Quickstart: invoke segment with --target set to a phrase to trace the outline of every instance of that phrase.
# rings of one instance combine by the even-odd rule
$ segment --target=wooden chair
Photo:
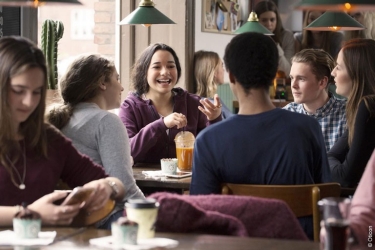
[[[243,195],[279,199],[286,202],[297,217],[308,216],[313,215],[313,223],[314,241],[319,241],[320,225],[320,214],[317,202],[321,199],[327,197],[339,197],[341,190],[339,183],[308,184],[304,185],[261,185],[239,184],[224,183],[222,186],[222,194]]]
[[[98,210],[90,213],[86,213],[88,212],[84,209],[81,209],[77,216],[73,219],[73,221],[70,226],[75,227],[89,226],[94,224],[103,219],[111,213],[115,206],[115,201],[110,199],[109,199],[105,205],[105,206]]]
[[[344,197],[352,197],[354,194],[356,190],[356,188],[341,188],[341,195],[339,196]]]

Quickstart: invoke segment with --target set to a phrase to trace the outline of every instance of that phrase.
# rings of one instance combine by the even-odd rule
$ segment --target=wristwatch
[[[118,187],[115,181],[109,180],[108,179],[108,183],[112,190],[112,194],[111,194],[110,198],[114,200],[117,195],[118,195],[119,191]]]

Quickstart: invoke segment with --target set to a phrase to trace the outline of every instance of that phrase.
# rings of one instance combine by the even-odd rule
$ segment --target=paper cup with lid
[[[153,238],[155,235],[155,224],[157,217],[159,204],[156,200],[151,198],[145,199],[130,199],[125,203],[125,207],[127,218],[130,220],[138,223],[138,229],[137,240],[142,239]]]

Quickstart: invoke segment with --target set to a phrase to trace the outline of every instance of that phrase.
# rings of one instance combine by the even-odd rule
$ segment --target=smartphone
[[[68,196],[66,196],[62,198],[54,201],[53,204],[57,205],[61,205],[66,198]],[[60,192],[67,193],[68,195],[73,191],[71,190],[56,190],[53,192]]]
[[[178,172],[175,174],[165,174],[166,177],[175,178],[182,178],[189,177],[193,174],[190,172]]]
[[[88,199],[94,190],[95,189],[89,188],[77,187],[72,190],[72,191],[65,199],[61,204],[62,205],[71,205],[80,204]]]

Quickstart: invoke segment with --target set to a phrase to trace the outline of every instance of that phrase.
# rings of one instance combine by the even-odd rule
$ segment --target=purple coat
[[[126,127],[130,140],[131,152],[134,162],[159,163],[161,158],[176,158],[176,151],[174,139],[177,133],[183,130],[175,127],[169,129],[169,134],[163,121],[163,117],[160,117],[151,100],[144,100],[131,91],[128,96],[121,105],[119,112],[119,116]],[[185,115],[188,123],[184,130],[192,132],[195,136],[208,125],[221,120],[221,116],[212,121],[208,121],[206,116],[198,109],[200,97],[190,93],[180,88],[174,88],[174,105],[173,112],[181,113]]]

